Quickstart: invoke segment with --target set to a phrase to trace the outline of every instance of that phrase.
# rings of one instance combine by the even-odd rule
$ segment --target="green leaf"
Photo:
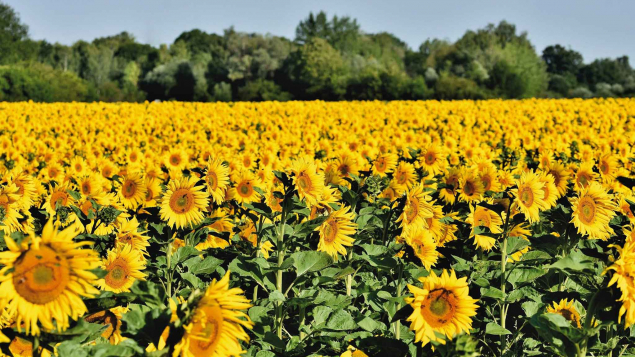
[[[293,264],[296,269],[297,276],[301,276],[308,273],[315,272],[321,270],[330,265],[333,261],[330,255],[326,254],[328,253],[313,251],[294,252],[291,256],[293,259]]]
[[[560,270],[568,274],[577,273],[581,273],[586,272],[593,273],[594,269],[593,262],[586,256],[581,252],[575,251],[567,256],[550,265],[548,268]]]
[[[353,330],[357,328],[357,325],[351,315],[347,311],[343,310],[339,310],[331,315],[327,323],[326,328],[333,330]]]
[[[276,290],[271,293],[270,292],[269,299],[271,301],[284,302],[286,299],[282,293],[280,291]]]
[[[511,333],[510,331],[505,328],[494,322],[488,322],[486,326],[486,334],[497,335],[499,336],[504,335],[510,335]]]
[[[373,332],[383,325],[379,323],[374,319],[367,316],[366,316],[364,318],[357,322],[358,326],[365,330],[369,332]]]
[[[493,298],[499,300],[504,300],[506,295],[499,289],[494,287],[490,287],[486,289],[481,289],[482,293],[482,297],[488,297]]]
[[[388,248],[382,245],[378,245],[362,244],[361,246],[368,255],[372,256],[383,255],[387,253],[388,252]]]
[[[262,287],[267,289],[264,280],[264,275],[259,265],[243,256],[237,256],[229,265],[229,270],[238,275],[244,277],[248,277],[252,279]]]
[[[190,246],[180,247],[170,258],[171,260],[170,264],[170,268],[174,269],[177,265],[182,263],[192,256],[196,256],[201,254],[201,252],[195,248]]]
[[[531,317],[536,314],[537,314],[542,304],[537,302],[531,301],[527,301],[523,303],[522,302],[521,306],[527,317]]]
[[[508,278],[508,282],[514,284],[528,282],[535,280],[537,278],[546,274],[547,270],[542,269],[533,267],[518,267],[511,271]]]
[[[327,306],[317,306],[312,310],[314,322],[317,325],[319,325],[326,322],[326,321],[331,314],[333,310],[333,309]]]
[[[218,266],[219,266],[224,262],[221,260],[211,256],[208,256],[204,259],[200,259],[199,257],[195,257],[188,260],[184,263],[192,274],[199,275],[201,274],[208,275],[214,272]]]
[[[529,241],[521,237],[510,237],[508,238],[507,249],[507,255],[511,255],[525,248],[530,245]]]

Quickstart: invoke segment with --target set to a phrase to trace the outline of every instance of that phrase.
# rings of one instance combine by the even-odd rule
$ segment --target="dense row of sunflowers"
[[[0,104],[0,356],[270,356],[541,355],[615,355],[635,352],[630,328],[635,322],[635,246],[634,185],[635,100],[564,100],[328,103],[320,102],[208,104],[182,103],[110,104]]]

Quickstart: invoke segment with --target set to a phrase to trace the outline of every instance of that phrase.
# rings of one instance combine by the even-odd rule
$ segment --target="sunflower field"
[[[553,100],[520,101],[215,103],[71,104],[0,103],[0,356],[262,356],[625,356],[635,354],[635,163],[635,99]]]

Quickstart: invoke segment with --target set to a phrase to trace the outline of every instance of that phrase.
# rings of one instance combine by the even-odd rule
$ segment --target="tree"
[[[613,60],[608,58],[602,59],[598,59],[589,64],[582,67],[578,73],[578,81],[583,84],[586,84],[591,90],[595,90],[597,83],[617,84],[623,84],[629,77],[633,75],[633,70],[630,65],[628,56],[623,56]]]
[[[194,55],[202,52],[213,54],[223,50],[226,46],[224,37],[216,34],[209,34],[198,29],[194,29],[182,33],[175,39],[174,43],[183,42],[186,46],[189,52]]]
[[[341,18],[335,15],[329,20],[325,12],[321,11],[315,17],[311,11],[307,19],[300,22],[296,28],[296,36],[295,41],[300,44],[305,44],[315,38],[319,38],[325,40],[336,49],[343,52],[348,51],[354,52],[356,42],[361,34],[359,25],[356,20],[346,16]]]
[[[296,51],[292,53],[287,64],[287,71],[291,80],[294,82],[294,90],[288,90],[292,93],[298,93],[298,97],[302,99],[312,99],[337,100],[342,98],[345,93],[346,79],[347,70],[340,52],[333,48],[326,40],[319,38],[313,38],[303,45]]]
[[[0,3],[0,64],[5,64],[19,61],[18,55],[19,51],[18,47],[22,41],[28,39],[28,26],[21,23],[19,16],[13,9],[4,3]]]
[[[583,65],[583,58],[580,53],[571,49],[567,49],[558,44],[549,46],[543,50],[542,57],[546,65],[547,72],[562,75],[569,73],[575,75]]]

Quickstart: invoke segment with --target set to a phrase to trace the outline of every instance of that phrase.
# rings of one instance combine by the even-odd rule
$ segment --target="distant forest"
[[[586,64],[581,54],[573,49],[555,43],[538,53],[524,32],[518,34],[515,25],[504,21],[474,31],[470,29],[454,43],[438,39],[428,39],[415,50],[390,33],[365,33],[354,18],[312,13],[298,24],[294,39],[254,33],[243,33],[231,28],[220,34],[209,33],[196,29],[182,33],[171,43],[156,47],[138,42],[127,32],[90,41],[79,41],[70,46],[29,38],[28,27],[11,7],[0,3],[0,101],[126,101],[135,102],[159,100],[198,101],[330,100],[468,99],[551,97],[635,97],[635,73],[627,57],[598,59]]]

